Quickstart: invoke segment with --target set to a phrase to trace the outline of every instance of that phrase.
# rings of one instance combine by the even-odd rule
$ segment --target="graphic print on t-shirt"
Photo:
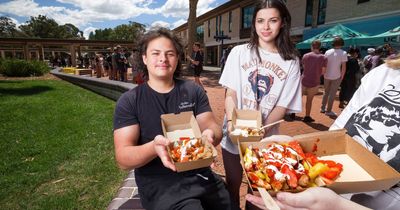
[[[274,82],[274,79],[270,74],[266,73],[266,75],[259,74],[258,69],[255,70],[249,74],[248,81],[250,82],[252,91],[253,92],[258,103],[260,103],[262,101],[263,97],[267,96],[270,91],[272,86]]]
[[[362,107],[350,117],[345,126],[349,135],[378,156],[398,171],[400,171],[400,90],[393,85],[388,85],[368,104]]]

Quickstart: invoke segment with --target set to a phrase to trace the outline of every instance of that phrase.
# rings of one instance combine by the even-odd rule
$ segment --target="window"
[[[251,28],[251,24],[254,11],[254,6],[247,6],[242,9],[242,27],[243,29],[247,28]]]
[[[228,27],[229,32],[232,32],[232,11],[229,12],[229,15],[228,20],[229,18],[228,22],[229,20]]]
[[[222,17],[220,14],[219,19],[218,30],[218,34],[221,34],[222,28]]]
[[[203,42],[204,38],[204,29],[203,25],[201,25],[197,27],[196,30],[196,41],[199,42]]]
[[[218,36],[219,35],[218,31],[219,33],[218,28],[218,22],[219,24],[218,20],[219,16],[216,16],[215,29],[215,35]]]
[[[210,20],[208,20],[208,37],[210,37]]]
[[[323,24],[325,23],[326,11],[327,4],[327,0],[319,0],[318,18],[318,19],[317,23],[318,25]]]
[[[318,25],[326,23],[325,22],[326,12],[327,0],[319,0],[318,12],[317,23]],[[306,5],[306,13],[305,22],[305,26],[311,26],[313,21],[313,0],[307,0]]]
[[[369,0],[358,0],[357,3],[358,4],[369,2]]]

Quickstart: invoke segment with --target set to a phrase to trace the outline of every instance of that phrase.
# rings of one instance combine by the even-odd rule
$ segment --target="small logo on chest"
[[[182,109],[191,108],[195,106],[195,102],[192,103],[188,102],[181,102],[179,105],[179,109]]]

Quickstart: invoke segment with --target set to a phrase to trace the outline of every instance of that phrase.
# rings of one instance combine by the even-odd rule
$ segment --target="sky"
[[[37,17],[39,15],[44,15],[55,20],[60,25],[71,23],[84,32],[84,36],[87,38],[90,32],[96,29],[113,28],[122,24],[127,24],[131,21],[143,24],[148,28],[155,26],[161,26],[173,29],[181,25],[186,22],[189,12],[189,0],[52,0],[0,0],[0,16],[7,16],[18,26],[29,20],[31,16]],[[230,0],[199,0],[197,7],[197,17],[225,3]]]

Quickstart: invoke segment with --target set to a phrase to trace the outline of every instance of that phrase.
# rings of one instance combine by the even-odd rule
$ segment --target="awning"
[[[365,38],[370,37],[366,35],[346,27],[340,24],[338,24],[333,27],[304,41],[297,44],[296,43],[296,48],[299,49],[308,49],[311,47],[311,43],[315,40],[317,39],[321,41],[322,45],[321,47],[326,48],[330,48],[332,42],[335,37],[340,36],[345,42],[344,48],[345,47],[357,45],[358,45],[357,40],[360,38]]]

